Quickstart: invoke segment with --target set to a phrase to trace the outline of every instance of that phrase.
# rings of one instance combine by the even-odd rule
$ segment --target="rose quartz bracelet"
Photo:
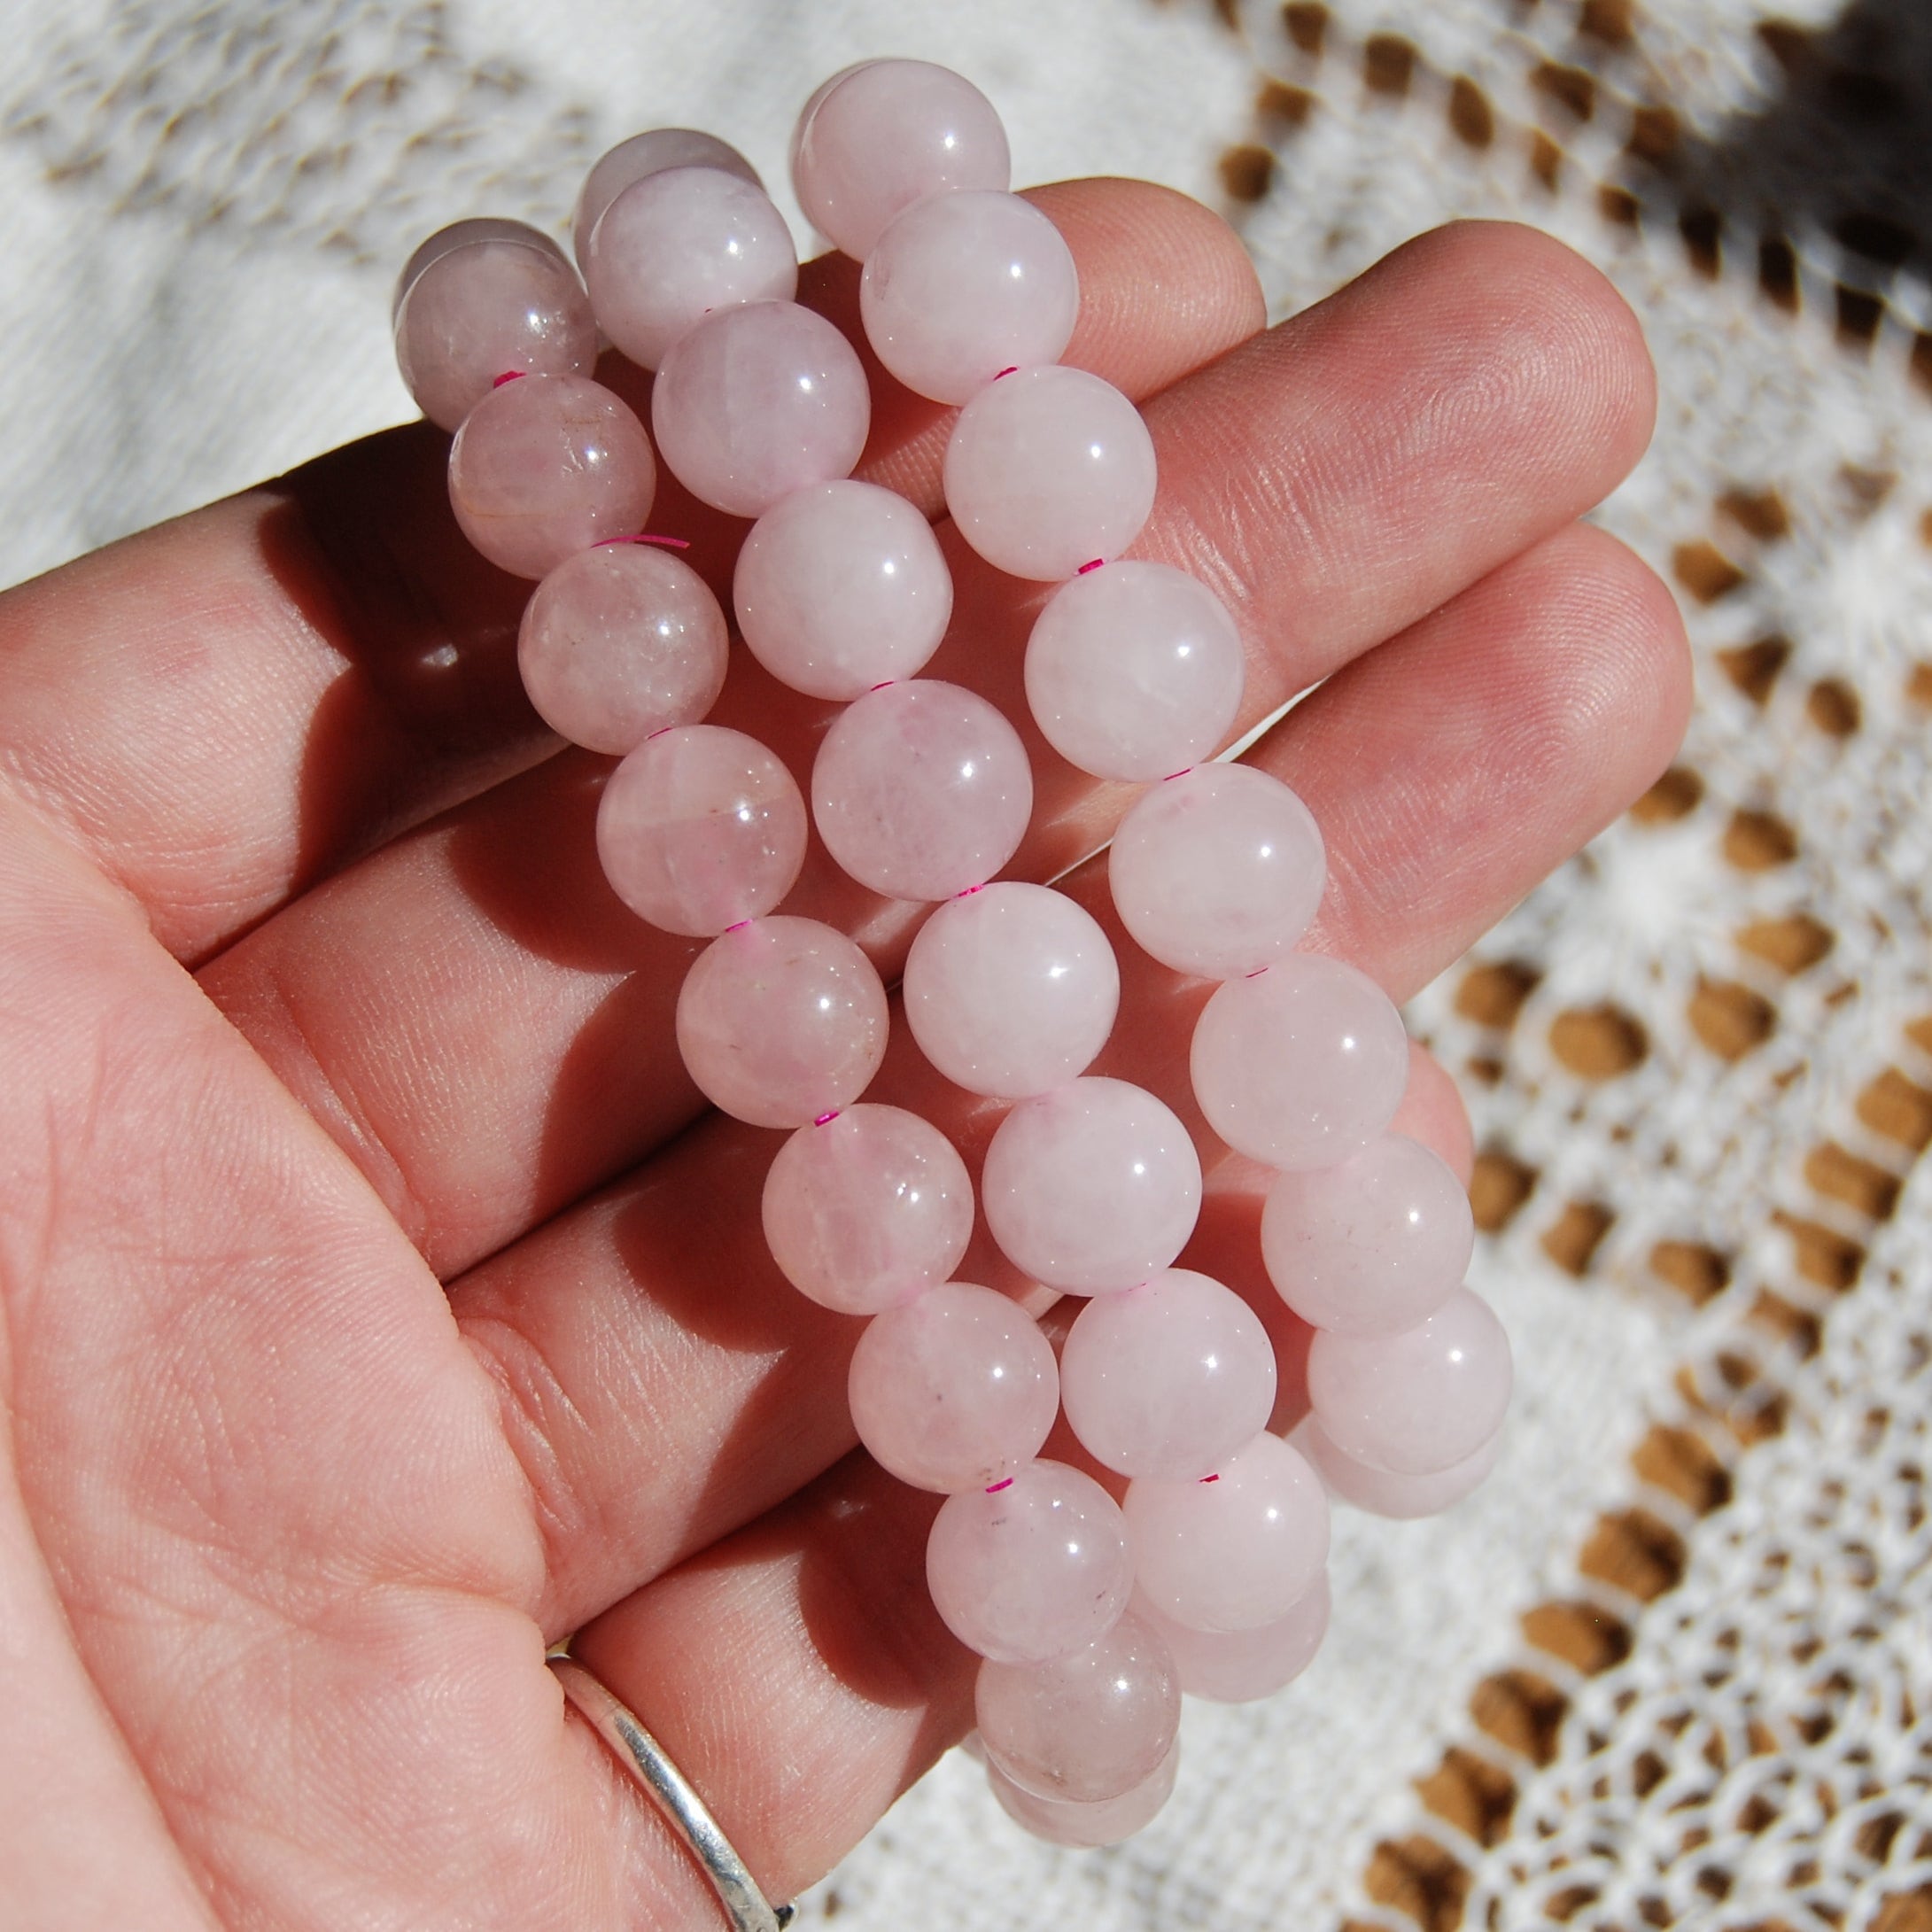
[[[1080,307],[1075,261],[1051,221],[1009,191],[1006,136],[985,97],[943,68],[892,58],[845,69],[812,94],[794,136],[793,175],[804,211],[862,269],[860,315],[879,361],[909,390],[959,409],[943,460],[946,506],[963,540],[997,570],[1055,588],[1033,625],[1023,669],[1031,715],[1053,752],[1088,774],[1146,786],[1117,829],[1108,861],[1114,908],[1132,941],[1175,973],[1217,982],[1191,1039],[1193,1097],[1229,1148],[1276,1170],[1261,1230],[1267,1275],[1314,1334],[1307,1371],[1313,1413],[1289,1442],[1269,1432],[1277,1369],[1262,1323],[1226,1285],[1175,1263],[1195,1230],[1203,1173],[1183,1123],[1152,1092],[1087,1073],[1113,1028],[1121,981],[1108,937],[1082,905],[1045,886],[998,880],[1029,825],[1033,779],[1019,733],[984,697],[919,674],[949,629],[953,585],[933,530],[904,498],[849,477],[866,441],[872,404],[860,361],[840,330],[797,303],[793,242],[748,162],[712,136],[672,128],[627,140],[591,171],[572,224],[589,294],[556,244],[515,221],[463,221],[424,244],[404,273],[394,313],[399,362],[425,415],[455,432],[448,473],[455,515],[485,556],[539,583],[522,621],[519,662],[535,706],[566,739],[618,757],[597,819],[602,866],[625,904],[662,929],[710,938],[679,994],[676,1033],[689,1073],[713,1104],[745,1122],[793,1130],[769,1169],[763,1223],[777,1266],[813,1300],[866,1320],[849,1374],[853,1424],[885,1470],[946,1498],[931,1529],[927,1575],[940,1617],[979,1656],[978,1733],[998,1801],[1029,1831],[1069,1845],[1111,1843],[1149,1821],[1173,1787],[1181,1693],[1234,1703],[1272,1694],[1307,1665],[1327,1626],[1328,1496],[1398,1517],[1447,1508],[1494,1462],[1511,1381],[1507,1338],[1462,1280],[1473,1243],[1468,1199],[1440,1159],[1390,1128],[1408,1078],[1408,1044],[1396,1008],[1362,973],[1298,950],[1325,888],[1322,834],[1296,794],[1254,766],[1207,761],[1237,725],[1245,660],[1235,621],[1204,584],[1159,562],[1127,559],[1157,494],[1153,441],[1126,396],[1059,361]],[[977,1204],[995,1244],[1031,1282],[1086,1300],[1059,1351],[1007,1294],[955,1278],[974,1223],[974,1193],[961,1156],[931,1122],[861,1098],[885,1054],[888,993],[865,952],[831,927],[781,912],[813,828],[839,866],[879,894],[936,904],[912,943],[902,984],[904,1020],[933,1067],[966,1091],[1013,1102],[987,1149]],[[788,687],[846,706],[823,737],[805,794],[780,760],[746,734],[702,723],[726,676],[728,624],[697,573],[642,533],[661,462],[702,502],[756,521],[738,556],[732,603],[745,648]],[[649,431],[591,375],[599,333],[655,376]],[[1038,1456],[1061,1410],[1091,1470]]]

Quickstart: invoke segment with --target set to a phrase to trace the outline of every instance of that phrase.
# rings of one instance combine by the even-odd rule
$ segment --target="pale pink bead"
[[[1414,1327],[1439,1307],[1462,1280],[1473,1251],[1474,1228],[1469,1198],[1455,1175],[1433,1152],[1405,1136],[1385,1133],[1338,1165],[1311,1172],[1282,1174],[1271,1189],[1261,1222],[1262,1253],[1270,1278],[1288,1306],[1313,1326],[1354,1335],[1389,1335]]]
[[[1130,1533],[1137,1582],[1152,1604],[1174,1621],[1212,1633],[1251,1629],[1281,1620],[1323,1574],[1330,1541],[1326,1496],[1315,1472],[1298,1452],[1275,1435],[1261,1433],[1207,1478],[1185,1483],[1135,1480],[1122,1505]]]
[[[664,462],[695,497],[735,516],[757,517],[795,488],[849,475],[864,448],[870,421],[870,394],[858,357],[838,329],[811,311],[788,301],[760,301],[725,309],[703,320],[672,344],[659,366],[652,400],[652,426]]]
[[[719,603],[702,578],[682,560],[655,546],[617,542],[576,552],[542,579],[525,608],[519,632],[518,663],[525,690],[540,715],[561,735],[593,750],[621,756],[664,726],[698,723],[710,711],[722,687],[728,663],[728,632]]]
[[[586,268],[590,239],[599,217],[617,197],[635,182],[671,168],[700,167],[725,171],[763,190],[756,168],[737,150],[710,134],[686,128],[659,128],[635,135],[607,151],[593,167],[582,185],[571,218],[573,249],[579,266]]]
[[[1236,1151],[1279,1168],[1330,1167],[1365,1146],[1386,1127],[1401,1099],[1408,1072],[1408,1044],[1398,1010],[1366,974],[1325,956],[1293,954],[1256,976],[1225,982],[1212,996],[1198,1020],[1190,1052],[1194,1094],[1211,1128]]]
[[[914,1113],[891,1106],[861,1103],[826,1121],[798,1129],[776,1156],[763,1189],[762,1214],[766,1242],[781,1273],[806,1296],[826,1307],[849,1314],[873,1315],[949,1280],[966,1252],[974,1222],[971,1182],[958,1153],[940,1129]]]
[[[846,935],[814,920],[776,915],[722,934],[694,963],[682,983],[676,1011],[676,1034],[686,1067],[706,1098],[725,1112],[755,1126],[796,1128],[857,1100],[880,1067],[887,1041],[888,1011],[883,985],[866,956]]]
[[[733,581],[733,600],[740,627],[753,655],[781,682],[811,696],[849,702],[881,683],[911,677],[925,665],[944,636],[954,601],[950,574],[929,523],[904,497],[874,485],[845,478],[806,486],[784,497],[757,521],[740,550]]]
[[[1112,561],[1139,534],[1152,509],[1158,477],[1152,438],[1132,401],[1098,376],[1068,366],[1022,368],[982,390],[963,409],[953,428],[943,459],[944,492],[949,510],[966,541],[996,568],[1024,579],[1069,578],[1089,563]]]
[[[989,1230],[1002,1251],[1022,1272],[1059,1290],[1085,1294],[1127,1289],[1147,1280],[1172,1262],[1192,1232],[1201,1200],[1201,1171],[1195,1150],[1179,1118],[1151,1093],[1119,1080],[1089,1076],[1018,1104],[1000,1124],[989,1146],[982,1178],[982,1203]]]
[[[1152,788],[1134,804],[1121,823],[1109,853],[1110,888],[1121,920],[1143,950],[1175,971],[1214,979],[1238,978],[1285,958],[1307,929],[1321,901],[1326,877],[1323,842],[1313,816],[1289,787],[1251,765],[1218,763],[1200,765]]]
[[[861,284],[861,314],[867,338],[887,370],[915,392],[938,401],[960,405],[1007,369],[1057,363],[1073,332],[1079,305],[1078,275],[1070,252],[1051,221],[1018,196],[982,190],[931,196],[908,207],[883,231],[866,260]]]
[[[551,237],[521,222],[486,219],[461,221],[429,238],[413,255],[398,285],[392,321],[399,369],[424,415],[445,430],[454,431],[505,372],[588,376],[596,363],[597,339],[589,301],[572,268]]]
[[[1023,1791],[1059,1803],[1092,1804],[1120,1797],[1154,1773],[1172,1750],[1180,1722],[1181,1690],[1166,1642],[1153,1626],[1129,1611],[1097,1641],[1073,1655],[1038,1664],[982,1662],[975,1683],[975,1719],[987,1762]]]
[[[1113,950],[1098,923],[1073,900],[1044,886],[1004,881],[941,905],[915,935],[901,985],[906,1021],[924,1054],[946,1078],[973,1092],[1009,1098],[1041,1093],[1082,1073],[1106,1043],[1118,1007],[1120,981]]]
[[[1293,1432],[1292,1439],[1316,1470],[1331,1496],[1368,1513],[1393,1520],[1415,1520],[1443,1513],[1474,1492],[1492,1471],[1501,1454],[1505,1430],[1501,1426],[1470,1455],[1446,1470],[1423,1474],[1395,1474],[1343,1455],[1311,1416]]]
[[[1090,1804],[1055,1802],[1022,1790],[990,1764],[987,1771],[989,1789],[1006,1814],[1031,1835],[1049,1843],[1078,1849],[1098,1849],[1120,1843],[1149,1825],[1172,1796],[1181,1750],[1177,1741],[1160,1766],[1140,1784],[1119,1797]]]
[[[1222,603],[1196,578],[1164,564],[1126,559],[1071,579],[1052,595],[1032,628],[1024,664],[1028,706],[1049,742],[1073,764],[1097,776],[1137,781],[1169,778],[1212,753],[1233,726],[1245,685],[1244,656],[1238,632]]]
[[[1045,1662],[1076,1651],[1098,1640],[1120,1618],[1133,1586],[1124,1521],[1111,1497],[1092,1478],[1061,1463],[1038,1460],[990,1489],[973,1489],[950,1496],[933,1523],[927,1551],[927,1586],[937,1613],[959,1641],[983,1657],[1019,1664]]]
[[[667,932],[710,937],[772,911],[790,889],[803,864],[808,830],[803,798],[790,773],[774,755],[749,735],[701,723],[657,732],[625,757],[610,776],[600,803],[595,835],[601,865],[615,891],[640,918]]]
[[[1512,1382],[1511,1352],[1504,1329],[1486,1303],[1467,1287],[1458,1287],[1424,1323],[1396,1336],[1365,1338],[1317,1331],[1310,1346],[1306,1373],[1315,1422],[1343,1455],[1393,1474],[1410,1477],[1444,1471],[1472,1456],[1500,1428],[1507,1410]]]
[[[1004,129],[990,103],[962,76],[926,62],[891,58],[865,62],[838,75],[809,101],[793,144],[793,182],[804,213],[836,247],[863,261],[887,225],[904,209],[935,192],[966,189],[1005,190],[1010,182],[1010,157]]]
[[[1303,1672],[1317,1654],[1329,1626],[1332,1603],[1325,1571],[1282,1618],[1248,1631],[1224,1632],[1197,1631],[1164,1617],[1138,1593],[1129,1610],[1149,1621],[1168,1644],[1183,1693],[1222,1703],[1243,1703],[1272,1696]]]
[[[1185,1482],[1212,1473],[1264,1429],[1274,1407],[1277,1364],[1266,1330],[1246,1302],[1222,1284],[1187,1269],[1167,1269],[1131,1289],[1092,1299],[1072,1323],[1061,1354],[1061,1393],[1069,1424],[1085,1448],[1102,1464],[1129,1477]]]
[[[814,821],[832,857],[857,881],[890,897],[943,899],[990,879],[1012,858],[1028,826],[1033,798],[1030,766],[1017,732],[988,700],[962,687],[938,680],[910,680],[873,691],[848,706],[826,734],[814,762],[811,789]]]
[[[710,313],[764,299],[790,302],[797,285],[796,252],[782,216],[760,188],[721,169],[699,166],[658,171],[625,187],[610,201],[590,236],[586,269],[590,300],[600,327],[623,353],[641,368],[656,369],[671,344]]]
[[[465,419],[451,446],[448,474],[451,504],[466,538],[487,560],[516,576],[541,578],[579,549],[642,529],[656,493],[656,461],[641,423],[619,398],[591,379],[570,375],[532,375],[505,383],[481,399]]]
[[[859,1339],[850,1364],[847,1396],[860,1442],[888,1473],[914,1486],[946,1494],[984,1489],[1033,1463],[1058,1413],[1059,1385],[1053,1349],[1033,1318],[1009,1298],[989,1288],[957,1282],[942,1284],[873,1317]]]

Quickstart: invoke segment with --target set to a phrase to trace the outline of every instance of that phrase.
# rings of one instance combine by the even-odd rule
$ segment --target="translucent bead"
[[[1052,1426],[1058,1412],[1058,1376],[1052,1347],[1033,1318],[1007,1296],[974,1284],[950,1282],[879,1315],[866,1327],[853,1354],[847,1387],[853,1422],[863,1445],[888,1473],[914,1486],[949,1494],[984,1489],[1032,1463]]]
[[[799,1291],[826,1307],[854,1315],[873,1315],[950,1279],[966,1252],[974,1219],[972,1185],[959,1154],[939,1129],[916,1114],[892,1106],[863,1104],[842,1110],[834,1119],[798,1129],[772,1160],[762,1197],[764,1237],[778,1267]]]
[[[1119,1080],[1089,1076],[1018,1104],[1001,1122],[988,1148],[982,1180],[982,1203],[989,1230],[1003,1253],[1026,1275],[1061,1291],[1089,1294],[1130,1288],[1168,1267],[1191,1234],[1201,1200],[1201,1169],[1193,1146],[1181,1121],[1150,1092]]]
[[[866,260],[861,284],[861,314],[867,338],[887,370],[915,392],[943,403],[962,404],[1007,369],[1057,363],[1072,334],[1079,306],[1078,277],[1072,255],[1051,221],[1018,196],[979,190],[932,196],[908,207],[885,229]]]
[[[1270,1278],[1288,1306],[1315,1327],[1359,1336],[1393,1335],[1426,1320],[1463,1279],[1473,1251],[1474,1228],[1469,1198],[1453,1172],[1432,1151],[1402,1135],[1383,1134],[1346,1161],[1314,1172],[1282,1174],[1270,1191],[1261,1223],[1262,1253]]]
[[[535,374],[501,384],[476,403],[455,436],[449,456],[449,492],[456,518],[469,541],[489,561],[516,576],[540,579],[573,554],[607,539],[641,531],[656,493],[656,462],[642,424],[617,396],[586,376]]]
[[[1331,1591],[1325,1571],[1282,1618],[1250,1630],[1222,1633],[1195,1630],[1164,1618],[1137,1593],[1129,1611],[1148,1620],[1168,1644],[1183,1693],[1222,1703],[1243,1703],[1272,1696],[1304,1672],[1318,1652],[1331,1618]]]
[[[1070,897],[1039,885],[1005,881],[943,904],[927,919],[911,947],[901,987],[906,1020],[923,1053],[946,1078],[973,1092],[1009,1098],[1041,1093],[1082,1074],[1107,1040],[1118,1005],[1120,981],[1112,948],[1098,922]]]
[[[1399,1012],[1377,985],[1356,969],[1323,956],[1294,953],[1258,976],[1225,982],[1213,995],[1198,1020],[1190,1052],[1194,1094],[1211,1128],[1236,1151],[1283,1169],[1327,1167],[1364,1147],[1385,1128],[1400,1105],[1408,1075],[1408,1044]]]
[[[1331,1442],[1346,1456],[1396,1475],[1413,1476],[1444,1471],[1472,1456],[1503,1423],[1512,1384],[1511,1353],[1505,1331],[1487,1305],[1466,1287],[1459,1287],[1420,1325],[1393,1337],[1362,1338],[1317,1331],[1307,1354],[1307,1385],[1315,1418]]]
[[[1055,1802],[1021,1790],[995,1767],[988,1766],[988,1782],[993,1795],[1008,1816],[1033,1835],[1047,1843],[1076,1849],[1095,1849],[1118,1844],[1149,1825],[1173,1793],[1181,1750],[1177,1742],[1161,1765],[1144,1781],[1119,1797],[1090,1804]]]
[[[697,723],[710,711],[722,687],[728,663],[728,632],[719,603],[702,578],[682,560],[655,546],[615,542],[576,552],[542,579],[525,608],[518,633],[518,663],[525,690],[546,723],[570,741],[596,751],[621,756],[666,726]]]
[[[808,830],[803,798],[790,773],[774,755],[748,734],[701,724],[663,730],[630,752],[611,774],[600,802],[596,834],[600,861],[613,888],[639,916],[663,931],[709,937],[773,911],[789,890],[802,867]]]
[[[599,325],[620,351],[641,368],[656,369],[671,345],[708,314],[729,306],[763,300],[790,302],[797,288],[796,252],[782,216],[759,187],[715,167],[684,167],[656,172],[627,186],[610,201],[590,236],[586,269],[590,300]]]
[[[1132,1577],[1122,1515],[1107,1493],[1090,1477],[1064,1464],[1038,1460],[990,1489],[974,1489],[950,1495],[933,1523],[927,1550],[927,1585],[935,1610],[958,1639],[983,1657],[1011,1664],[1044,1663],[1077,1651],[1098,1641],[1119,1619],[1131,1590]]]
[[[1501,1426],[1472,1454],[1445,1470],[1419,1475],[1393,1474],[1342,1455],[1311,1416],[1293,1432],[1293,1440],[1319,1474],[1331,1496],[1368,1513],[1393,1520],[1415,1520],[1443,1513],[1474,1492],[1491,1473],[1500,1455],[1505,1431]]]
[[[868,60],[834,77],[809,101],[793,144],[794,185],[805,214],[841,251],[863,261],[885,228],[902,210],[937,191],[969,189],[1005,190],[1010,182],[1010,156],[1004,129],[989,100],[963,76],[917,59]]]
[[[1181,1690],[1166,1643],[1152,1625],[1129,1611],[1095,1643],[1066,1657],[1035,1665],[983,1662],[975,1683],[975,1720],[988,1762],[1021,1790],[1059,1803],[1094,1804],[1119,1797],[1157,1772],[1174,1747],[1181,1714]]]
[[[622,142],[601,156],[586,175],[571,216],[573,248],[578,265],[586,268],[590,238],[598,220],[614,198],[634,182],[671,168],[699,167],[725,171],[761,190],[763,185],[755,168],[737,150],[710,134],[683,128],[648,130]]]
[[[826,734],[815,760],[811,788],[814,822],[832,857],[857,881],[889,897],[943,899],[990,879],[1012,858],[1026,829],[1033,806],[1030,766],[1018,733],[992,703],[969,690],[938,680],[910,680],[872,692],[848,706]]]
[[[1028,707],[1050,744],[1076,767],[1100,777],[1137,781],[1169,778],[1213,753],[1235,723],[1244,687],[1244,656],[1238,632],[1224,606],[1197,578],[1162,564],[1127,559],[1072,579],[1052,595],[1034,625],[1024,662]]]
[[[1275,1435],[1261,1433],[1209,1478],[1183,1483],[1135,1480],[1122,1505],[1129,1529],[1137,1585],[1156,1609],[1175,1621],[1207,1632],[1246,1630],[1281,1620],[1323,1574],[1329,1545],[1329,1517],[1324,1492],[1315,1473],[1299,1453]]]
[[[733,596],[740,626],[751,653],[781,682],[811,696],[848,702],[882,683],[911,677],[925,665],[943,638],[952,609],[953,586],[939,544],[924,516],[897,493],[848,478],[809,485],[784,497],[756,523],[738,554]]]
[[[736,516],[758,517],[794,489],[849,475],[864,448],[870,421],[870,394],[858,357],[838,329],[811,311],[788,301],[762,301],[726,309],[706,318],[679,338],[663,357],[653,390],[652,423],[660,454],[672,472],[699,500]]]
[[[888,1013],[880,976],[862,951],[844,935],[811,919],[777,915],[720,935],[692,965],[679,989],[675,1029],[686,1067],[706,1098],[728,1114],[757,1126],[795,1129],[850,1105],[864,1091],[883,1059]]]
[[[1022,578],[1051,580],[1072,577],[1089,563],[1112,561],[1137,538],[1151,512],[1158,477],[1152,441],[1134,404],[1101,377],[1064,365],[1023,369],[982,389],[963,409],[950,437],[943,466],[947,506],[966,541],[996,568]]]
[[[1121,920],[1144,951],[1178,972],[1214,979],[1235,979],[1285,959],[1311,923],[1325,888],[1325,858],[1321,833],[1307,807],[1288,787],[1252,765],[1218,763],[1198,766],[1148,790],[1122,819],[1109,853],[1110,888]]]
[[[596,330],[586,293],[562,251],[547,236],[520,222],[486,218],[458,222],[431,237],[416,250],[399,283],[392,316],[395,349],[402,379],[427,418],[446,431],[454,431],[505,372],[589,376],[597,355]]]
[[[1212,1473],[1264,1429],[1274,1407],[1277,1364],[1266,1330],[1245,1300],[1220,1283],[1191,1270],[1168,1269],[1133,1288],[1090,1300],[1072,1324],[1061,1354],[1061,1392],[1068,1423],[1083,1447],[1103,1465],[1130,1477],[1185,1482]]]

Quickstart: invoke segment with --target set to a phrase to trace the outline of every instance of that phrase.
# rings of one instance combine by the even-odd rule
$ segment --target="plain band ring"
[[[636,1717],[594,1674],[565,1657],[547,1659],[570,1703],[591,1724],[620,1762],[649,1796],[700,1864],[724,1907],[735,1932],[781,1932],[793,1918],[793,1906],[771,1905],[693,1787]]]

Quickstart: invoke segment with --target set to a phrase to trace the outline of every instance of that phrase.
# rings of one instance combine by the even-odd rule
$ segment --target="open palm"
[[[777,1137],[707,1113],[677,1060],[671,1014],[693,943],[644,928],[603,886],[591,835],[606,760],[555,747],[516,690],[512,645],[522,586],[467,552],[444,507],[441,437],[418,425],[341,450],[288,478],[118,545],[0,599],[0,1924],[32,1927],[709,1928],[718,1911],[685,1855],[562,1701],[543,1655],[562,1634],[666,1742],[775,1897],[822,1873],[968,1720],[972,1663],[926,1604],[920,1563],[934,1499],[897,1487],[851,1449],[842,1375],[857,1326],[796,1296],[764,1254],[757,1196]],[[1144,401],[1162,465],[1161,497],[1137,550],[1197,572],[1236,612],[1250,653],[1246,725],[1317,679],[1329,681],[1249,754],[1302,792],[1328,836],[1331,885],[1314,937],[1405,997],[1656,777],[1681,731],[1688,674],[1670,598],[1632,556],[1575,519],[1625,474],[1649,434],[1653,390],[1634,321],[1594,270],[1529,230],[1470,225],[1417,241],[1321,307],[1269,332],[1239,246],[1204,210],[1152,188],[1090,182],[1039,192],[1080,264],[1084,313],[1069,355]],[[1020,721],[1019,653],[1043,590],[995,577],[947,537],[959,596],[935,674],[980,687]],[[1103,1061],[1183,1110],[1186,1028],[1206,992],[1123,950],[1122,1017]],[[1073,772],[1032,736],[1038,805],[1015,875],[1052,878],[1100,845],[1130,795]],[[882,382],[863,469],[935,511],[945,415]],[[815,850],[788,906],[850,929],[892,976],[922,910],[864,894]],[[830,710],[779,690],[740,655],[716,718],[755,732],[803,773]],[[1187,1260],[1245,1286],[1256,1280],[1253,1175],[1210,1157],[1209,1207]],[[928,1113],[976,1159],[993,1117],[896,1046],[873,1093]],[[653,518],[721,586],[741,531],[665,486]],[[1441,1076],[1419,1061],[1409,1119],[1453,1153],[1462,1119]],[[803,295],[856,333],[850,264],[808,269]],[[1067,884],[1107,921],[1103,859]],[[982,1239],[962,1272],[1008,1282]]]

